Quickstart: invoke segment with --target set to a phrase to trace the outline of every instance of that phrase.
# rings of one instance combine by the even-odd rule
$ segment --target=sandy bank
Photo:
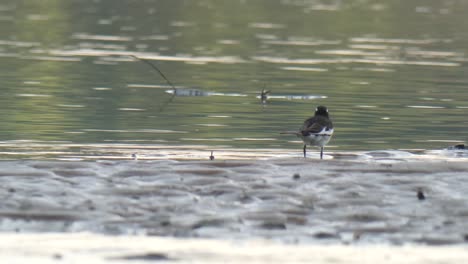
[[[285,245],[262,240],[236,241],[226,241],[203,239],[186,239],[134,236],[107,236],[84,233],[62,234],[15,234],[5,233],[0,235],[0,263],[7,263],[123,263],[289,263],[317,263],[350,264],[377,263],[381,264],[392,263],[423,264],[441,263],[450,264],[468,263],[468,246],[443,246],[439,247],[423,246],[392,246],[376,245],[356,246],[334,245]]]

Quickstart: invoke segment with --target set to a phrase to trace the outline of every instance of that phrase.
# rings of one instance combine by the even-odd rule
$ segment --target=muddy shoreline
[[[5,232],[89,232],[114,235],[126,235],[130,234],[192,238],[196,237],[222,239],[269,239],[285,243],[304,244],[368,244],[377,243],[397,245],[410,244],[439,245],[464,244],[468,239],[468,209],[466,175],[468,164],[464,159],[427,159],[415,158],[404,161],[387,153],[386,157],[367,161],[329,159],[324,161],[310,159],[286,158],[259,160],[119,160],[77,161],[1,161],[0,192],[3,202],[0,208],[0,229]],[[422,192],[424,199],[420,199],[418,192]]]

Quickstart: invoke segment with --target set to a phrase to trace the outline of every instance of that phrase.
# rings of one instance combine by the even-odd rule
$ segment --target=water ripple
[[[406,107],[410,108],[414,108],[429,109],[442,109],[447,108],[442,106],[437,106],[421,105],[410,105]]]
[[[308,67],[281,67],[281,69],[291,71],[302,71],[319,72],[325,72],[329,70],[325,68],[316,68]]]
[[[263,43],[271,45],[275,45],[294,46],[312,46],[331,45],[337,45],[341,44],[341,41],[337,40],[334,41],[330,40],[317,40],[297,39],[289,39],[287,40],[267,40],[263,41]]]
[[[443,42],[445,43],[453,41],[449,39],[404,39],[388,38],[366,37],[355,37],[350,39],[351,42],[364,43],[379,43],[400,44],[410,44],[421,45],[425,45]]]
[[[135,59],[130,59],[133,55],[142,59],[150,60],[169,61],[177,61],[191,63],[221,63],[228,64],[245,63],[245,61],[239,57],[235,56],[199,56],[181,55],[171,56],[165,55],[161,55],[154,53],[145,53],[129,51],[120,51],[101,49],[76,49],[72,50],[51,50],[48,52],[52,55],[61,56],[126,56],[130,58],[126,61],[132,61]]]
[[[96,35],[84,33],[76,33],[72,35],[72,38],[76,39],[87,40],[94,40],[109,41],[126,42],[134,40],[132,39],[134,38],[124,36],[106,35]]]
[[[350,58],[319,59],[291,59],[282,57],[260,56],[255,56],[251,59],[258,61],[279,64],[343,64],[360,63],[365,64],[388,65],[404,65],[427,66],[456,67],[461,65],[456,62],[432,61],[421,61],[399,60],[392,60],[387,58],[379,59],[362,59],[358,58],[354,59]]]

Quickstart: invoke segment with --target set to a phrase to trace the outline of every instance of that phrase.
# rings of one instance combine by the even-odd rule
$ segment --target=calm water
[[[466,140],[468,101],[468,56],[468,1],[381,1],[255,0],[215,1],[149,0],[145,1],[75,0],[18,1],[6,0],[0,4],[0,90],[0,134],[3,156],[16,155],[33,142],[43,146],[67,144],[73,152],[86,144],[133,144],[137,146],[160,145],[170,146],[193,145],[226,148],[301,149],[301,143],[295,138],[279,135],[280,131],[297,129],[319,104],[328,106],[336,127],[336,133],[330,144],[331,151],[398,149],[438,149]],[[148,65],[129,56],[139,56],[157,65],[177,88],[175,95],[163,78]],[[258,95],[262,89],[271,90],[271,97],[266,105],[261,105]]]

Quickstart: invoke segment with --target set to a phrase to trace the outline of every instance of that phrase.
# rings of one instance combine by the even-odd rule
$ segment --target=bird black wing
[[[305,120],[303,126],[300,131],[300,132],[303,136],[307,136],[307,135],[319,133],[325,129],[328,130],[333,128],[333,125],[330,119],[322,116],[315,116]]]

